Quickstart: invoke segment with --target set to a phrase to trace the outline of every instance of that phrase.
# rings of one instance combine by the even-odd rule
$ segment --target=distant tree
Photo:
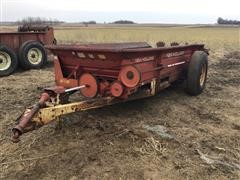
[[[220,17],[219,17],[217,21],[218,24],[223,24],[224,23],[224,19]]]
[[[97,24],[97,22],[92,20],[93,21],[87,21],[79,22],[85,25],[87,27],[89,26],[87,25],[93,24]]]
[[[224,19],[220,17],[217,19],[217,23],[219,24],[223,24],[236,25],[240,25],[240,21],[236,20],[232,20]]]
[[[112,23],[113,24],[137,24],[135,22],[128,20],[119,20]]]

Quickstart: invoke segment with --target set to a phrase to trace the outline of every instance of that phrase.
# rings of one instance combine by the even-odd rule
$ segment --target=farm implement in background
[[[54,121],[57,117],[74,112],[81,111],[127,101],[153,96],[160,91],[166,88],[179,79],[186,80],[186,92],[192,95],[197,95],[201,93],[205,87],[208,67],[208,50],[205,49],[203,44],[196,44],[180,46],[173,43],[171,47],[164,47],[164,43],[159,43],[161,47],[154,48],[144,42],[138,42],[136,43],[93,44],[71,45],[56,45],[46,46],[54,55],[54,65],[56,86],[45,89],[38,102],[34,105],[28,108],[18,119],[18,123],[16,127],[12,129],[13,134],[12,138],[13,142],[18,142],[20,137],[23,133],[37,129],[44,125]],[[85,99],[77,102],[70,102],[69,97],[75,92],[80,92]]]
[[[43,45],[49,45],[56,44],[56,40],[54,37],[54,32],[52,27],[44,26],[19,26],[17,32],[0,32],[0,76],[7,76],[13,73],[17,69],[19,65],[24,69],[40,68],[46,63],[47,59],[47,53]]]

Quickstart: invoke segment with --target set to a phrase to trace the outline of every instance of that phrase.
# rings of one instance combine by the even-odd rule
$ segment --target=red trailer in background
[[[0,35],[0,76],[6,76],[12,74],[17,68],[19,64],[23,69],[40,68],[46,63],[47,59],[47,54],[44,45],[49,45],[56,44],[56,40],[54,37],[54,32],[52,27],[44,26],[21,26],[18,28],[18,32],[1,32]]]
[[[175,81],[181,79],[186,80],[186,92],[192,95],[197,95],[201,93],[205,87],[208,67],[208,52],[202,44],[197,44],[180,46],[175,43],[170,47],[162,47],[153,48],[146,43],[125,43],[103,44],[71,45],[55,45],[46,47],[55,55],[54,63],[56,86],[54,87],[46,88],[40,98],[39,102],[25,111],[19,118],[18,124],[13,130],[13,141],[17,142],[20,135],[25,132],[36,129],[52,121],[62,115],[78,111],[83,111],[89,109],[126,101],[152,96],[171,85]],[[80,91],[85,100],[80,99],[78,102],[69,102],[69,97],[74,93]],[[158,43],[163,46],[163,43]]]

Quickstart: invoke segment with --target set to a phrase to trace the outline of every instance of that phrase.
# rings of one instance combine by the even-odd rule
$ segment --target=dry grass
[[[165,155],[167,148],[166,150],[165,145],[163,145],[160,141],[155,139],[152,137],[148,138],[146,138],[144,143],[141,148],[138,149],[139,152],[143,155],[149,155],[157,158],[158,159],[160,158],[158,157],[164,156],[164,153]]]
[[[229,51],[234,50],[240,46],[240,27],[218,27],[214,28],[206,27],[151,27],[92,27],[85,28],[84,26],[79,28],[56,29],[55,34],[59,42],[97,42],[118,42],[141,41],[145,41],[149,43],[154,46],[157,41],[164,41],[168,44],[175,41],[182,43],[188,42],[189,43],[202,43],[206,44],[208,48],[210,48],[215,51],[220,49]]]

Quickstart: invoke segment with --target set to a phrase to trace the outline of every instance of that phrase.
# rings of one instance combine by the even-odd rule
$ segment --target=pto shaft
[[[43,93],[40,98],[39,102],[34,105],[31,107],[25,110],[25,111],[21,116],[19,120],[18,125],[12,129],[12,134],[13,132],[12,139],[12,140],[14,143],[19,142],[19,138],[24,132],[25,131],[33,129],[34,127],[31,126],[30,122],[33,117],[39,110],[41,108],[45,106],[45,102],[49,100],[50,97],[49,94],[45,93]]]

